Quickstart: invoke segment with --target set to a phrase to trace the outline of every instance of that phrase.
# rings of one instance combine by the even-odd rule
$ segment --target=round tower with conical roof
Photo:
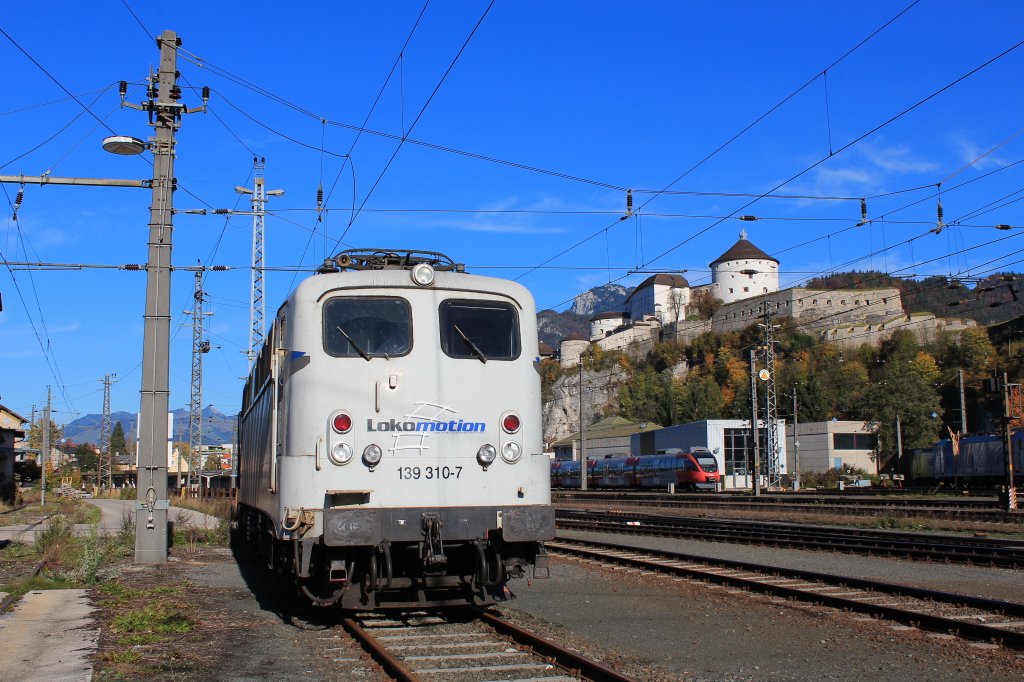
[[[717,259],[710,264],[712,275],[713,288],[717,297],[727,303],[777,291],[779,287],[778,260],[770,256],[749,241],[745,230],[742,230],[738,241]]]

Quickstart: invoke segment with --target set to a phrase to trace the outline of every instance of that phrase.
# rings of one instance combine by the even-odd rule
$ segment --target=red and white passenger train
[[[710,451],[702,448],[693,448],[688,451],[672,449],[662,454],[638,456],[609,457],[588,462],[588,488],[599,489],[633,488],[642,489],[666,488],[673,483],[677,490],[717,490],[721,479],[717,460]],[[581,486],[580,463],[576,461],[553,461],[551,465],[551,487],[577,488]]]

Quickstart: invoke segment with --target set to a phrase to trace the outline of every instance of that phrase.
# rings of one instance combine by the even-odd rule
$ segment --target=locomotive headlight
[[[362,459],[363,463],[370,468],[375,467],[381,461],[382,455],[382,450],[377,444],[370,444],[363,450]]]
[[[420,286],[429,286],[434,283],[435,275],[435,271],[428,263],[419,263],[412,268],[411,272],[411,276],[414,283]]]
[[[345,465],[352,459],[353,453],[351,445],[345,442],[338,442],[333,446],[329,452],[329,457],[332,462],[337,465]]]
[[[515,463],[520,459],[522,452],[521,446],[516,442],[509,441],[502,446],[501,453],[502,459],[511,464]]]
[[[485,469],[494,462],[497,454],[497,450],[493,445],[485,444],[478,449],[477,457],[478,461]]]

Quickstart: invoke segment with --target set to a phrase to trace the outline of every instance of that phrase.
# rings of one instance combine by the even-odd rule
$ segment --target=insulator
[[[124,79],[119,82],[119,91],[120,97],[122,101],[126,98],[127,90],[127,83]]]
[[[214,271],[226,271],[229,269],[228,266],[220,265],[216,265],[211,268]]]
[[[627,192],[626,203],[627,209],[627,213],[630,214],[632,213],[633,205],[633,199],[631,189],[628,189]]]
[[[750,222],[758,220],[758,217],[753,215],[743,215],[738,217],[738,219],[742,221],[746,221]]]
[[[943,224],[943,207],[941,201],[941,197],[937,204],[937,223],[940,228]]]
[[[219,209],[214,209],[213,213],[219,215],[232,213],[230,209],[226,209],[223,208]]]
[[[202,91],[202,99],[205,104],[209,99],[210,94],[210,90],[209,86],[203,86]]]
[[[23,189],[19,189],[15,199],[12,220],[17,221],[18,217],[18,213],[24,197],[24,193]]]
[[[861,217],[861,222],[866,224],[867,220],[867,212],[866,199],[862,198],[860,203]]]
[[[139,264],[126,264],[121,267],[127,271],[139,271],[143,269],[143,266]]]

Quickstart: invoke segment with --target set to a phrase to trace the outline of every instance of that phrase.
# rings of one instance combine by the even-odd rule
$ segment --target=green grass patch
[[[117,582],[107,582],[99,586],[99,590],[104,594],[119,598],[132,599],[140,597],[144,594],[144,591],[131,588]]]
[[[188,633],[194,629],[195,621],[185,613],[176,610],[163,607],[148,607],[144,609],[131,611],[114,617],[111,630],[116,633],[154,633],[163,634]]]
[[[865,526],[869,528],[897,530],[913,530],[919,528],[919,526],[905,518],[891,515],[884,515],[874,519]]]
[[[62,589],[66,589],[76,587],[76,585],[62,578],[53,578],[41,576],[16,579],[6,583],[0,584],[0,591],[6,592],[14,596],[19,599],[27,593],[32,591]]]
[[[106,654],[107,661],[114,664],[132,664],[138,662],[140,659],[140,654],[132,649],[128,649],[123,651],[113,651]],[[118,679],[127,679],[119,676]]]

